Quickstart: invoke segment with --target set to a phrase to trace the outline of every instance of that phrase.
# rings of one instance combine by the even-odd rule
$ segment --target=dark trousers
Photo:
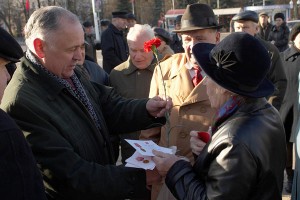
[[[286,118],[284,122],[284,126],[286,135],[286,139],[287,153],[286,173],[287,173],[288,181],[292,181],[294,172],[292,168],[293,162],[293,143],[289,142],[291,134],[293,122],[293,106],[289,111]]]

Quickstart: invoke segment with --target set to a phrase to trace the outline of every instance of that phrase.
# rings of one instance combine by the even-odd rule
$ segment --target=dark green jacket
[[[155,123],[163,123],[164,119],[160,118],[156,119],[151,117],[146,110],[147,99],[141,100],[127,100],[116,94],[112,88],[101,85],[93,85],[76,69],[75,71],[94,107],[101,124],[101,132],[97,129],[84,105],[68,92],[69,91],[44,72],[41,68],[33,66],[27,59],[23,58],[20,66],[16,71],[6,90],[1,106],[19,125],[30,145],[42,173],[48,195],[55,199],[86,199],[122,199],[142,196],[146,189],[146,178],[144,170],[132,168],[118,167],[113,165],[114,161],[109,140],[109,132],[115,133],[128,132],[149,128]]]

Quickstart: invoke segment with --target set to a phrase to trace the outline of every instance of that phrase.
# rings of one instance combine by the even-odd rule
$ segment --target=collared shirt
[[[193,70],[193,64],[192,64],[189,62],[188,61],[185,65],[185,66],[189,71],[191,77],[192,79],[195,75],[195,70]],[[200,66],[199,66],[201,70],[200,71],[200,72],[202,76],[203,77],[207,76],[206,75],[204,71],[202,70]]]

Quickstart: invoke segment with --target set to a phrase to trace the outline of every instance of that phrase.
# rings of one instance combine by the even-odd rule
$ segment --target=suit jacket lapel
[[[206,91],[206,87],[203,82],[205,78],[205,76],[200,83],[195,87],[193,89],[187,97],[183,103],[183,105],[185,105],[197,102],[208,100],[207,92]]]

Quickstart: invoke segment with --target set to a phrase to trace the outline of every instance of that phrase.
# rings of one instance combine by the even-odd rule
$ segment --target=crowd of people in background
[[[221,40],[221,28],[211,7],[206,4],[196,3],[187,5],[183,15],[178,15],[174,21],[174,30],[170,32],[162,27],[152,27],[147,24],[140,24],[134,14],[122,11],[112,12],[111,20],[105,19],[100,21],[100,41],[96,40],[95,30],[92,21],[81,22],[76,15],[61,7],[49,6],[38,9],[29,18],[24,30],[27,49],[24,53],[17,42],[4,30],[0,29],[0,86],[1,149],[0,172],[2,177],[0,195],[5,199],[51,199],[55,200],[108,199],[161,200],[186,199],[253,199],[274,200],[281,199],[283,190],[291,194],[291,199],[296,200],[300,198],[300,49],[300,24],[295,24],[291,30],[287,27],[285,14],[277,13],[273,16],[267,12],[242,11],[231,18],[230,34]],[[151,140],[163,147],[175,147],[176,155],[154,151],[153,160],[156,166],[153,171],[123,166],[136,150],[124,139]],[[161,42],[156,55],[151,51],[145,52],[144,43],[156,38]],[[208,133],[211,137],[206,142],[198,135],[202,132]],[[103,63],[98,63],[97,50],[101,50]],[[287,184],[283,186],[285,172],[287,176]],[[115,165],[119,158],[122,164]]]

